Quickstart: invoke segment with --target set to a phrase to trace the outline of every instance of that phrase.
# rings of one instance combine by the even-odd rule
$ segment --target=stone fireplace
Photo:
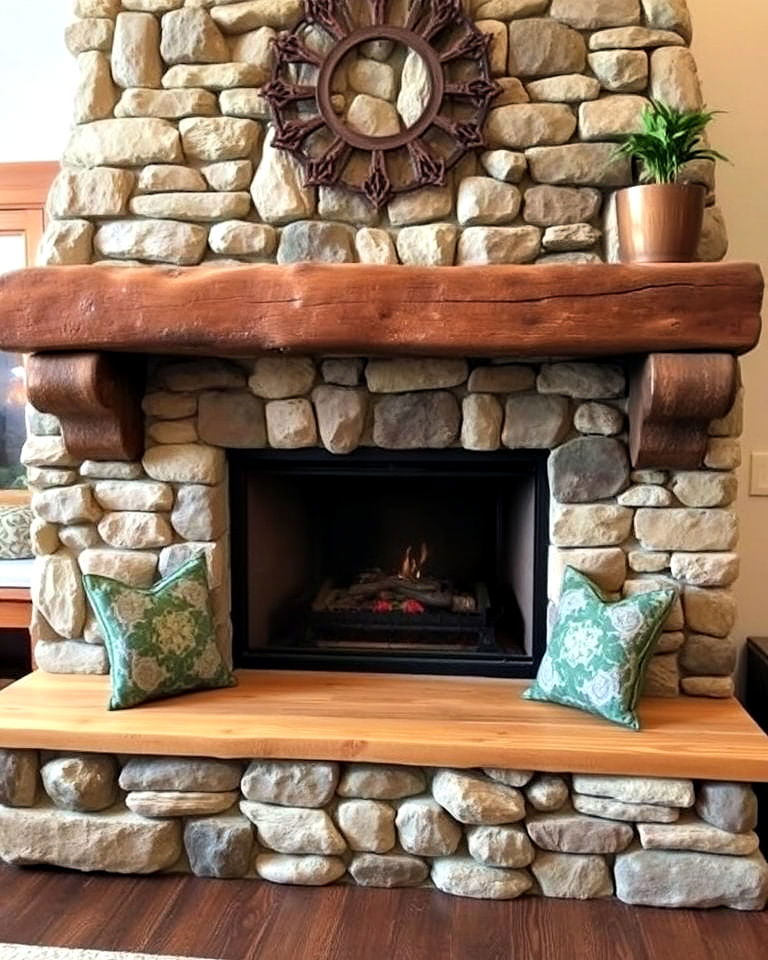
[[[374,157],[350,190],[322,180],[341,154],[302,169],[287,148],[308,117],[270,124],[267,101],[288,88],[264,85],[273,67],[275,34],[309,18],[303,43],[317,58],[319,3],[79,0],[67,41],[81,68],[74,132],[53,190],[40,268],[0,279],[0,346],[28,353],[28,438],[22,455],[33,497],[36,570],[32,632],[38,671],[0,696],[0,857],[8,862],[144,873],[171,869],[316,885],[350,877],[360,885],[407,886],[428,882],[458,896],[510,899],[530,890],[557,898],[618,895],[627,903],[760,909],[768,892],[768,868],[757,849],[753,779],[768,779],[765,740],[734,700],[737,518],[734,513],[742,401],[737,358],[758,342],[762,281],[750,264],[717,264],[727,247],[710,164],[688,171],[711,191],[699,265],[617,266],[612,192],[632,178],[613,146],[653,95],[685,109],[702,105],[684,0],[521,0],[476,4],[462,29],[488,35],[489,86],[484,150],[470,147],[470,119],[451,113],[440,126],[467,148],[456,162],[425,162],[440,138],[410,151],[415,170],[439,179],[413,190],[397,189],[403,159]],[[242,669],[239,687],[110,715],[103,709],[109,667],[103,639],[85,601],[81,576],[93,572],[146,588],[204,550],[220,649]],[[647,676],[642,734],[616,732],[564,709],[520,702],[521,681],[536,673],[566,564],[583,571],[614,599],[671,584],[678,592]],[[369,38],[332,89],[332,109],[376,135],[377,123],[400,123],[426,95],[411,55]],[[459,8],[434,2],[423,15],[459,17]]]

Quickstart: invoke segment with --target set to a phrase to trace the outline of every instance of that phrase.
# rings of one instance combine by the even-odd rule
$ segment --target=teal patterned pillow
[[[108,578],[95,575],[84,575],[85,590],[105,638],[111,670],[111,710],[133,707],[146,701],[200,689],[227,687],[236,684],[234,676],[223,660],[215,643],[215,631],[210,607],[205,556],[201,554],[188,561],[173,573],[148,589],[137,589]]]
[[[18,506],[5,508],[0,507],[0,560],[7,560],[28,559],[33,557],[30,529],[33,518],[31,508],[26,506]]]
[[[635,709],[641,692],[648,664],[658,636],[676,595],[672,588],[639,594],[616,602],[609,602],[589,579],[568,566],[564,573],[561,596],[547,652],[542,660],[535,683],[522,695],[527,699],[557,703],[582,709],[636,730],[641,727]]]

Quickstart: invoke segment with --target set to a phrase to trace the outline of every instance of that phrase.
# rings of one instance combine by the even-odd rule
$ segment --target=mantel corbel
[[[144,359],[136,356],[100,353],[75,352],[50,354],[40,353],[27,357],[27,390],[30,402],[40,411],[59,417],[65,446],[72,455],[80,459],[111,460],[134,460],[141,457],[144,447],[144,431],[141,405],[144,383]]]
[[[636,363],[630,382],[629,415],[630,456],[634,468],[696,469],[702,466],[707,446],[709,425],[712,420],[725,416],[733,405],[738,385],[738,370],[735,358],[729,354],[652,353]]]

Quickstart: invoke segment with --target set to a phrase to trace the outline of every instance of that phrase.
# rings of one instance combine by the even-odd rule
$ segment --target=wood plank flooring
[[[21,870],[0,866],[0,941],[213,958],[217,960],[682,960],[764,960],[768,954],[768,915],[727,911],[684,911],[629,908],[615,901],[581,903],[528,898],[507,903],[452,898],[427,890],[367,890],[353,887],[305,888],[281,887],[253,881],[217,881],[174,876],[144,878],[85,875],[33,868]]]

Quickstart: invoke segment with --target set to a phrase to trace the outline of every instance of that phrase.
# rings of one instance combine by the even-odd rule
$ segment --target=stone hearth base
[[[251,877],[282,884],[323,885],[344,880],[363,886],[392,887],[431,885],[448,894],[483,899],[512,899],[527,893],[559,898],[587,899],[615,895],[628,904],[674,907],[727,907],[743,910],[762,910],[768,896],[768,866],[758,850],[756,799],[751,788],[743,784],[638,777],[552,774],[492,769],[481,771],[291,760],[224,761],[194,758],[122,758],[91,754],[54,755],[0,750],[0,859],[15,865],[49,864],[72,869],[124,873],[186,872],[218,878]]]

